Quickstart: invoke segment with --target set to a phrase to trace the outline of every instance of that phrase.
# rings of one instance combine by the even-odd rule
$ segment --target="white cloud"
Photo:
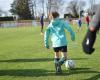
[[[10,4],[14,1],[12,0],[0,0],[0,8],[4,11],[8,11],[10,8]]]

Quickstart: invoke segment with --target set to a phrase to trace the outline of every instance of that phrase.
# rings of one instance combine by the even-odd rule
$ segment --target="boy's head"
[[[59,17],[59,13],[55,11],[53,12],[51,12],[49,16],[50,21],[51,20],[56,18]]]

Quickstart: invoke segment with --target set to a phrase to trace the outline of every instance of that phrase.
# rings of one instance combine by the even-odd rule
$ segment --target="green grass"
[[[93,55],[88,55],[84,54],[81,48],[81,43],[85,34],[85,28],[81,31],[77,33],[76,34],[76,39],[75,43],[70,40],[70,37],[68,33],[67,35],[69,44],[68,47],[68,58],[74,60],[75,62],[75,67],[77,67],[73,70],[66,70],[65,66],[64,65],[62,66],[63,72],[63,74],[58,76],[56,75],[55,74],[55,70],[53,62],[53,58],[54,56],[52,48],[49,50],[45,49],[43,41],[43,37],[44,36],[40,35],[40,27],[31,27],[27,28],[1,28],[0,31],[0,80],[100,80],[100,65],[99,60],[100,62],[100,43],[99,45],[100,38],[97,38],[97,40],[95,46],[96,50]],[[78,30],[74,29],[77,27],[75,25],[73,28],[75,32]],[[100,37],[100,33],[96,36]]]

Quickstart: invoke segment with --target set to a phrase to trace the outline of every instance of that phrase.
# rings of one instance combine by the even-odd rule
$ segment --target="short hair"
[[[59,17],[59,13],[55,11],[53,12],[51,12],[51,13],[53,17],[54,18],[55,18]]]

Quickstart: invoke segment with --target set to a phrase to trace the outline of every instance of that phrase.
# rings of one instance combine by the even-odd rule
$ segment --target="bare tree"
[[[86,10],[88,11],[86,11],[89,15],[93,16],[95,13],[97,9],[98,7],[99,9],[98,5],[99,7],[99,4],[95,4],[92,6],[92,10],[91,7]]]
[[[48,17],[49,13],[52,11],[59,11],[61,8],[64,0],[32,0],[33,2],[33,6],[34,14],[40,16],[43,12],[44,14],[44,15]]]
[[[95,0],[89,0],[90,4],[90,10],[91,16],[93,13],[94,6],[95,4]]]
[[[47,11],[47,15],[50,14],[51,11],[58,11],[59,13],[60,8],[61,10],[63,3],[64,5],[64,0],[48,0],[46,4]]]
[[[31,0],[28,2],[31,13],[33,19],[34,17],[34,12],[33,5],[34,7],[32,0]]]
[[[38,16],[40,16],[43,12],[45,15],[46,11],[46,7],[45,9],[46,1],[48,0],[35,0],[36,2],[34,4],[34,9],[35,7],[34,11],[35,9],[35,14]]]
[[[30,0],[30,2],[29,3],[32,16],[34,19],[37,15],[37,0]]]
[[[53,0],[48,0],[46,4],[47,12],[47,18],[49,16],[51,9],[51,1]]]
[[[48,0],[49,8],[50,6],[50,11],[59,11],[60,7],[63,5],[63,1],[65,0]]]
[[[0,17],[2,14],[2,10],[0,8]]]
[[[77,7],[77,2],[78,4],[77,0],[72,0],[74,1],[71,1],[68,5],[67,9],[69,9],[71,14],[75,15],[73,16],[78,16]]]
[[[34,0],[33,4],[34,8],[34,12],[36,18],[37,15],[37,2],[38,1]]]
[[[42,8],[43,11],[42,11],[44,14],[44,7],[45,3],[44,0],[41,0]]]
[[[78,17],[80,15],[80,11],[82,11],[86,3],[83,1],[74,0],[70,2],[69,3],[66,9],[70,12],[68,13],[70,13],[75,16]]]

